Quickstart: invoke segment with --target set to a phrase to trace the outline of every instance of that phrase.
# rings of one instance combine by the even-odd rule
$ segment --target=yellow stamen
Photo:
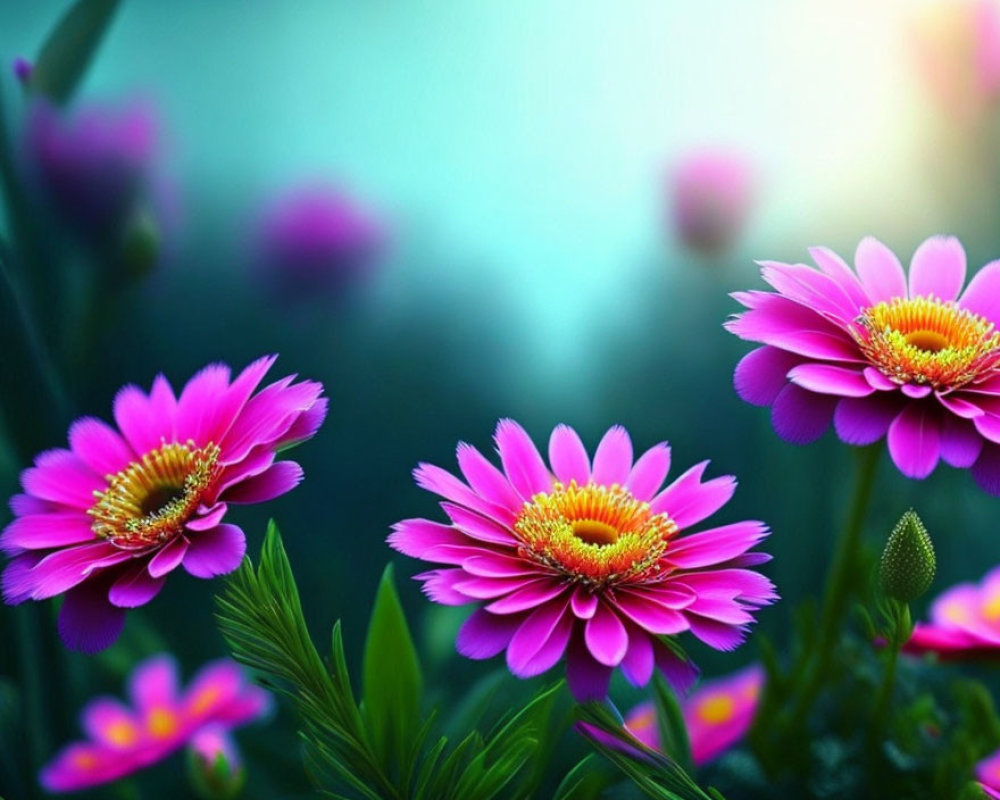
[[[735,703],[730,696],[723,694],[718,694],[706,698],[699,703],[696,710],[698,717],[707,724],[721,724],[731,719],[735,711]]]
[[[148,721],[148,728],[150,733],[153,737],[163,739],[168,738],[175,734],[178,727],[176,718],[173,712],[165,708],[156,708],[150,713]]]
[[[883,302],[865,310],[856,320],[857,326],[851,332],[865,356],[889,378],[899,385],[908,383],[928,385],[937,390],[954,389],[1000,372],[1000,334],[988,320],[954,304],[928,296],[913,298],[897,298],[888,303]]]
[[[590,483],[582,487],[573,481],[567,486],[557,482],[550,493],[540,493],[524,506],[514,524],[514,530],[521,542],[523,555],[562,573],[573,581],[595,588],[649,577],[661,571],[660,561],[669,539],[678,532],[677,524],[665,514],[653,514],[647,503],[637,500],[628,490],[616,485],[606,487]]]
[[[191,440],[184,444],[176,443],[166,444],[143,455],[141,459],[115,475],[107,475],[108,487],[103,491],[95,492],[96,502],[87,512],[93,519],[92,530],[96,535],[123,549],[140,549],[163,543],[178,535],[220,473],[222,467],[218,464],[219,448],[212,443],[198,449]]]

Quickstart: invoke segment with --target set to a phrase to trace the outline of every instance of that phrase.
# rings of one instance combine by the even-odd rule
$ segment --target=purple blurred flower
[[[91,104],[72,112],[63,111],[42,100],[35,100],[28,111],[23,140],[23,152],[29,178],[36,183],[39,192],[63,221],[90,241],[107,242],[123,225],[149,193],[152,181],[151,167],[157,148],[158,122],[151,106],[144,102],[134,102],[119,107]]]
[[[12,64],[12,70],[19,83],[26,86],[30,79],[33,69],[33,64],[23,57],[16,57]]]
[[[297,186],[280,195],[264,210],[260,224],[259,264],[263,278],[270,288],[288,298],[300,298],[319,295],[337,295],[372,270],[386,248],[387,232],[381,221],[345,192],[323,185]]]
[[[716,254],[730,248],[744,229],[753,199],[753,172],[747,161],[737,153],[724,151],[703,151],[687,155],[677,164],[670,178],[671,210],[673,225],[681,241],[691,249],[708,254]]]

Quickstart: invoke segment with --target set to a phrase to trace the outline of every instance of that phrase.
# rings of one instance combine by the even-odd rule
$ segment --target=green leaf
[[[370,620],[363,658],[362,709],[373,747],[384,765],[400,764],[411,751],[414,739],[420,727],[420,702],[423,687],[420,667],[413,641],[394,585],[392,565],[386,567],[380,582]]]
[[[577,763],[563,779],[560,783],[554,795],[552,800],[598,800],[602,792],[610,783],[606,775],[602,772],[594,754],[590,754]]]
[[[85,74],[120,4],[120,0],[78,0],[66,13],[53,30],[43,45],[34,63],[28,85],[31,90],[61,104],[68,102]]]
[[[675,758],[683,769],[690,773],[694,771],[692,755],[686,726],[680,706],[673,692],[661,675],[657,672],[653,685],[657,720],[663,750]]]

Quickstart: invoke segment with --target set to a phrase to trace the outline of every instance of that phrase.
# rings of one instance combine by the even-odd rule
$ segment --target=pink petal
[[[866,237],[859,244],[855,253],[855,267],[868,296],[876,303],[883,301],[888,302],[895,298],[907,298],[906,276],[898,258],[890,249],[873,237]]]
[[[829,248],[823,247],[813,247],[809,249],[810,255],[823,272],[834,279],[851,300],[856,312],[873,304],[855,273],[843,259]]]
[[[319,383],[307,381],[289,385],[290,377],[269,385],[249,399],[220,444],[225,463],[234,463],[244,458],[251,449],[262,444],[272,444],[287,432],[297,418],[315,404],[323,388]]]
[[[15,518],[4,530],[0,539],[0,548],[9,553],[13,553],[22,550],[32,550],[62,547],[94,541],[96,537],[90,526],[91,518],[80,512],[54,512],[42,514],[36,514]]]
[[[82,726],[89,737],[95,741],[113,748],[122,748],[121,742],[111,734],[117,726],[126,726],[138,733],[138,722],[131,710],[117,700],[109,697],[100,697],[89,702],[84,708],[81,714]]]
[[[615,602],[619,609],[643,630],[656,635],[675,635],[688,629],[688,623],[683,614],[676,610],[664,606],[656,601],[654,597],[645,597],[637,592],[623,590],[616,593]]]
[[[294,417],[294,421],[286,431],[276,440],[272,444],[275,450],[282,450],[289,449],[304,441],[312,438],[326,419],[329,403],[327,398],[321,397],[316,400],[314,404]]]
[[[610,667],[617,666],[624,657],[628,646],[628,636],[624,625],[616,613],[606,603],[600,603],[593,617],[585,623],[585,641],[588,649],[593,657],[600,663]]]
[[[392,531],[387,541],[392,548],[408,556],[424,560],[432,560],[425,555],[428,551],[441,546],[463,546],[470,540],[455,528],[425,519],[416,518],[401,521],[393,525]]]
[[[499,420],[494,437],[504,469],[511,483],[525,501],[530,500],[535,494],[551,491],[552,479],[539,452],[525,430],[517,423],[509,419]]]
[[[42,558],[27,572],[22,575],[24,583],[16,593],[37,600],[46,599],[63,593],[84,581],[96,570],[132,558],[131,554],[118,549],[106,542],[101,541],[74,547],[53,551]],[[10,580],[5,572],[4,580],[5,596],[14,592],[14,587],[9,585]]]
[[[115,474],[127,468],[131,462],[136,460],[136,455],[117,432],[101,420],[91,417],[84,417],[74,422],[69,431],[70,446],[75,455],[91,469],[100,476]]]
[[[822,394],[836,395],[843,397],[862,397],[872,394],[875,390],[865,379],[859,370],[825,364],[807,363],[793,368],[788,374],[788,379],[802,388]]]
[[[610,428],[602,438],[595,452],[593,463],[592,478],[596,484],[605,486],[618,485],[624,485],[632,468],[633,448],[629,435],[623,427],[617,425]]]
[[[552,579],[543,579],[526,585],[508,595],[497,600],[486,606],[487,610],[493,613],[502,614],[514,613],[527,610],[548,602],[566,590],[564,585]]]
[[[924,385],[908,384],[910,383],[901,385],[900,389],[903,394],[912,399],[920,399],[929,395],[932,390],[930,386]]]
[[[794,385],[790,384],[781,390],[772,407],[772,424],[777,434],[787,441],[798,444],[805,444],[819,439],[828,428],[838,399],[832,396],[813,393]]]
[[[549,460],[553,471],[559,481],[567,485],[573,480],[580,486],[584,486],[589,482],[591,471],[590,461],[586,450],[579,436],[574,429],[566,425],[560,424],[555,427],[550,437],[549,446]]]
[[[950,236],[935,236],[924,241],[917,249],[912,258],[909,273],[909,297],[932,296],[947,302],[957,299],[965,280],[966,270],[966,253],[957,238]]]
[[[209,578],[228,573],[240,566],[246,550],[246,540],[241,528],[230,524],[222,524],[215,528],[191,537],[189,546],[182,562],[185,569],[191,575],[201,578]]]
[[[96,474],[81,460],[69,450],[56,449],[43,452],[36,457],[34,466],[21,472],[21,483],[27,493],[41,499],[70,506],[74,508],[89,509],[94,503],[94,493],[107,488],[104,478]]]
[[[135,608],[146,604],[158,594],[165,581],[165,577],[155,578],[148,573],[148,565],[143,559],[138,564],[130,566],[114,583],[109,591],[108,598],[112,605],[124,608]]]
[[[634,464],[625,485],[638,500],[648,502],[660,488],[669,471],[671,460],[670,447],[664,442],[653,446],[644,453]]]
[[[185,529],[189,531],[196,532],[204,531],[215,527],[221,522],[228,510],[226,503],[220,502],[208,508],[199,508],[196,512],[200,515],[191,518],[185,524]]]
[[[137,386],[129,384],[119,390],[114,400],[113,411],[116,424],[135,453],[140,455],[160,447],[163,440],[173,441],[173,419],[160,417],[155,413],[149,397]],[[162,403],[166,403],[168,399],[161,388]]]
[[[645,686],[651,678],[655,664],[653,646],[648,636],[634,626],[630,626],[628,630],[629,645],[625,656],[621,663],[622,673],[631,684],[638,687]]]
[[[866,445],[876,442],[885,436],[890,425],[901,409],[901,403],[897,396],[880,394],[874,397],[862,398],[843,398],[837,404],[834,415],[834,424],[837,435],[844,442],[854,445]]]
[[[1000,496],[1000,448],[992,444],[986,444],[971,470],[973,476],[979,486],[991,495]]]
[[[903,474],[910,478],[921,479],[927,477],[936,466],[940,455],[940,423],[933,411],[924,404],[909,404],[898,416],[889,427],[887,436],[888,448],[893,461]]]
[[[665,645],[659,641],[653,642],[654,656],[657,668],[662,672],[669,683],[680,694],[688,691],[697,679],[699,672],[692,662],[681,658]]]
[[[975,428],[981,436],[990,441],[996,443],[1000,443],[1000,416],[992,413],[987,413],[974,418],[973,421]]]
[[[267,470],[236,485],[225,492],[224,501],[235,504],[246,504],[264,502],[280,496],[290,491],[302,481],[304,474],[300,465],[292,461],[279,461],[271,465]]]
[[[803,264],[787,264],[779,262],[766,261],[760,262],[762,278],[779,292],[803,305],[814,309],[830,320],[840,323],[848,322],[858,315],[857,305],[836,279],[832,277]]]
[[[177,662],[172,656],[161,654],[147,659],[137,666],[130,675],[128,691],[134,706],[141,713],[157,708],[173,708],[179,703],[179,683]]]
[[[461,655],[476,660],[488,659],[502,652],[508,645],[524,619],[524,615],[495,615],[479,608],[463,624],[459,630],[456,641],[456,648]]]
[[[527,588],[532,589],[548,588],[551,582],[546,578],[531,577],[527,578],[521,576],[502,578],[467,576],[466,580],[455,582],[454,588],[468,597],[477,600],[487,600],[507,596],[516,591]],[[524,610],[537,604],[532,602],[525,608],[514,609],[510,612]]]
[[[502,546],[516,546],[518,541],[508,527],[473,510],[454,504],[442,502],[441,507],[456,526],[469,536],[480,541]]]
[[[467,580],[469,576],[461,569],[441,569],[427,572],[414,576],[414,579],[422,581],[422,591],[433,601],[444,605],[459,606],[470,603],[470,598],[454,589],[454,584]]]
[[[702,483],[701,478],[709,462],[705,461],[692,467],[680,476],[650,502],[650,508],[653,513],[665,513],[673,519],[682,530],[709,517],[729,501],[735,491],[736,485],[734,476],[723,476]]]
[[[440,467],[422,462],[414,471],[413,475],[419,486],[480,514],[505,524],[513,524],[517,515],[507,508],[486,500],[453,475]]]
[[[722,651],[730,651],[738,647],[745,640],[746,632],[740,628],[690,613],[689,620],[691,633],[712,648]]]
[[[220,363],[206,365],[190,379],[183,389],[177,402],[175,425],[177,439],[182,442],[191,440],[201,447],[211,441],[217,443],[215,435],[221,426],[219,415],[229,387],[230,370],[228,366]],[[226,420],[228,426],[232,420]]]
[[[576,617],[586,620],[592,618],[596,611],[599,600],[598,596],[594,593],[582,586],[577,586],[574,590],[571,596],[571,609]]]
[[[953,414],[964,419],[973,419],[985,413],[982,407],[976,404],[954,394],[937,394],[937,400],[945,408]]]
[[[149,561],[147,567],[150,576],[155,579],[164,576],[181,564],[189,547],[189,540],[183,536],[177,536],[158,551]]]
[[[768,535],[768,527],[761,521],[744,521],[677,538],[668,546],[666,557],[672,564],[685,569],[692,569],[710,566],[728,561],[750,549]]]
[[[980,269],[973,277],[959,301],[959,305],[972,313],[980,315],[990,322],[996,324],[1000,323],[1000,260],[989,263]]]
[[[461,470],[466,480],[474,491],[490,502],[508,509],[515,513],[520,510],[523,502],[503,473],[483,456],[476,448],[461,442],[457,449],[457,459]]]
[[[784,386],[788,383],[787,376],[788,372],[803,361],[803,357],[775,347],[765,346],[756,349],[744,356],[737,365],[734,375],[734,386],[738,396],[746,402],[759,406],[771,406]]]
[[[485,577],[517,577],[538,574],[539,570],[538,566],[527,560],[519,557],[509,557],[486,553],[480,548],[471,549],[474,554],[461,562],[462,567],[470,574]]]
[[[248,365],[228,387],[224,384],[219,395],[214,396],[209,392],[222,373],[218,371],[202,378],[202,384],[188,391],[195,379],[189,382],[181,396],[178,418],[178,439],[192,438],[196,441],[207,440],[221,442],[276,359],[276,354],[259,358]],[[298,439],[307,438],[313,434],[325,415],[325,404],[321,409],[319,419],[311,419],[308,426],[313,428],[308,431],[301,431]],[[185,405],[194,406],[203,401],[207,404],[206,414],[199,420],[194,408],[185,408]],[[183,429],[186,424],[196,424],[195,435],[184,436]],[[224,374],[228,383],[228,368]],[[184,394],[189,394],[188,400],[184,400]],[[206,396],[203,390],[209,390]]]
[[[104,581],[80,585],[66,593],[58,618],[58,627],[61,639],[69,649],[89,654],[95,653],[105,649],[115,642],[123,629],[125,616],[124,610],[111,606],[107,598],[107,585]]]
[[[573,625],[573,617],[566,613],[568,598],[564,597],[556,601],[542,605],[536,609],[526,618],[512,638],[507,649],[507,663],[512,673],[518,677],[525,678],[540,674],[551,668],[562,656],[569,640]]]

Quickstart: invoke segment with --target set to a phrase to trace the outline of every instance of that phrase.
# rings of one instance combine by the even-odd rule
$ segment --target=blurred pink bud
[[[135,102],[121,107],[88,105],[71,113],[37,99],[28,110],[23,141],[23,153],[29,178],[37,184],[38,191],[63,221],[89,240],[103,242],[112,238],[151,189],[151,167],[156,148],[158,125],[153,109],[147,104]]]
[[[374,269],[386,249],[388,236],[382,222],[345,192],[322,185],[297,186],[279,196],[265,209],[261,219],[258,259],[263,277],[271,289],[288,298],[302,298],[337,295],[362,279]]]
[[[731,248],[744,229],[753,201],[753,172],[747,161],[737,153],[726,151],[703,151],[690,154],[679,161],[670,177],[671,210],[673,225],[680,240],[689,248],[707,254],[715,255]]]
[[[200,730],[193,736],[188,745],[188,769],[192,785],[200,796],[209,800],[228,800],[237,796],[241,791],[245,782],[245,771],[237,748],[226,728],[219,725],[211,725]]]

